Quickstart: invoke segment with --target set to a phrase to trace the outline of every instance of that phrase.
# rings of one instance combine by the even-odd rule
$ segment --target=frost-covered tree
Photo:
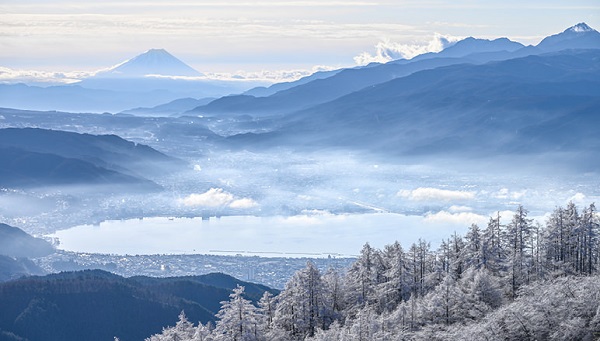
[[[266,335],[272,330],[273,326],[273,321],[275,313],[276,305],[276,300],[270,292],[265,291],[258,303],[257,316],[257,322],[260,329],[261,334]]]
[[[563,208],[557,207],[551,215],[546,224],[546,229],[544,233],[544,239],[545,259],[546,269],[558,275],[564,274],[569,272],[568,265],[566,260],[568,249],[569,232],[566,227],[565,220],[565,213]]]
[[[532,220],[527,217],[528,211],[519,204],[513,216],[511,223],[507,225],[506,234],[507,249],[509,250],[509,270],[510,293],[513,298],[517,296],[517,291],[521,285],[529,283],[531,271],[532,257],[530,252],[531,248],[531,228]]]
[[[477,320],[493,310],[501,306],[503,302],[503,297],[502,286],[499,278],[492,276],[490,272],[484,268],[477,269],[471,268],[466,271],[458,284],[458,288],[462,291],[461,314],[461,320]]]
[[[582,243],[581,244],[581,272],[590,275],[594,273],[597,269],[600,253],[600,221],[595,205],[592,203],[586,208],[582,212],[580,223],[581,225],[580,230]]]
[[[508,224],[501,226],[499,214],[492,218],[483,230],[472,224],[464,238],[454,233],[434,252],[426,241],[420,240],[405,251],[397,241],[381,250],[365,245],[356,261],[345,274],[330,268],[323,277],[311,261],[294,275],[276,298],[266,293],[255,308],[249,301],[243,299],[239,287],[223,306],[216,329],[201,325],[195,328],[183,316],[177,326],[166,329],[150,341],[172,340],[174,335],[189,335],[192,329],[194,340],[441,340],[459,339],[464,340],[592,340],[600,330],[600,293],[598,273],[600,257],[600,230],[599,217],[594,204],[579,211],[571,202],[566,208],[557,208],[544,225],[532,221],[523,207],[519,206]]]
[[[444,278],[440,284],[431,292],[426,295],[421,302],[420,319],[422,324],[441,324],[448,325],[457,322],[460,317],[456,315],[459,311],[458,307],[463,299],[462,294],[458,289],[453,274],[449,273]]]
[[[350,341],[344,328],[340,326],[339,322],[335,322],[326,330],[320,329],[316,331],[315,336],[309,340],[316,341],[343,341],[347,340]]]
[[[472,323],[457,325],[440,335],[439,339],[454,340],[488,340],[492,341],[515,340],[596,340],[600,331],[600,281],[598,276],[590,277],[579,277],[569,276],[547,281],[540,281],[522,288],[519,296],[513,301],[489,313],[482,320]]]
[[[568,233],[565,257],[565,261],[568,265],[572,273],[580,273],[579,253],[580,241],[580,217],[576,205],[570,201],[564,211],[565,227]]]
[[[485,258],[483,244],[483,238],[481,230],[477,224],[472,224],[469,229],[464,239],[465,239],[464,251],[463,255],[465,264],[465,268],[473,268],[478,269],[484,267]]]
[[[392,244],[385,247],[382,256],[387,266],[386,270],[384,274],[385,278],[384,282],[378,285],[377,291],[383,306],[387,312],[393,311],[401,302],[409,299],[411,290],[411,277],[409,264],[405,253],[400,243],[397,241]]]
[[[190,340],[195,341],[214,341],[213,334],[213,330],[214,330],[213,326],[211,322],[207,322],[204,326],[201,322],[196,328],[196,330],[192,339]]]
[[[587,207],[579,215],[577,208],[573,203],[569,203],[566,208],[558,207],[552,214],[546,224],[546,229],[542,233],[543,239],[542,246],[545,253],[543,258],[545,270],[550,271],[554,277],[572,274],[594,274],[598,260],[598,242],[599,228],[597,212],[594,203]]]
[[[274,329],[274,333],[283,334],[290,340],[301,340],[309,336],[313,336],[317,328],[327,329],[326,321],[332,320],[325,315],[329,313],[325,308],[324,295],[324,288],[320,273],[313,263],[309,261],[305,268],[295,273],[291,280],[287,283],[285,288],[280,294],[278,298],[278,302],[273,321]]]
[[[367,243],[363,247],[359,256],[349,269],[346,278],[346,284],[348,291],[347,297],[349,301],[349,306],[359,309],[367,305],[374,304],[376,300],[376,290],[377,284],[383,282],[385,267],[379,251],[373,248]]]
[[[221,310],[216,315],[218,321],[215,326],[214,335],[215,340],[240,341],[250,341],[261,340],[260,330],[258,326],[257,308],[248,300],[243,297],[245,288],[238,285],[230,296],[230,300],[221,302],[222,306]]]
[[[489,270],[494,276],[500,276],[505,272],[507,263],[506,244],[502,242],[502,226],[500,222],[501,217],[498,211],[495,217],[491,217],[486,227],[482,233],[482,259],[483,267]]]
[[[412,244],[407,254],[412,276],[411,287],[412,289],[411,296],[424,296],[429,286],[428,280],[432,271],[431,261],[432,257],[429,243],[423,240],[419,239],[417,243]]]
[[[465,261],[466,253],[466,248],[465,243],[461,237],[455,232],[452,236],[450,240],[449,248],[450,252],[450,273],[456,281],[461,278],[462,274],[465,269],[467,263],[469,262]]]
[[[324,311],[323,322],[326,327],[337,321],[343,320],[346,301],[344,283],[339,271],[333,268],[329,268],[326,273],[322,277],[323,287],[323,297]]]
[[[347,334],[350,339],[360,341],[367,341],[374,340],[374,334],[379,330],[378,321],[378,315],[372,307],[367,305],[360,309],[347,323]]]
[[[182,311],[179,316],[179,319],[175,326],[171,327],[163,328],[162,334],[157,334],[150,337],[145,340],[147,341],[183,341],[194,340],[194,336],[196,332],[196,329],[192,323],[188,321],[186,316],[184,312]]]

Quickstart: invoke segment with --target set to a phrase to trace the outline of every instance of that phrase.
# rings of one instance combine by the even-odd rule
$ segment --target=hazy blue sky
[[[315,66],[348,66],[382,57],[386,50],[409,56],[419,52],[438,49],[442,37],[456,38],[470,36],[485,38],[505,37],[527,44],[536,44],[545,36],[559,32],[579,22],[586,22],[597,30],[600,26],[600,0],[488,0],[484,1],[466,0],[400,0],[390,1],[354,0],[340,1],[318,0],[292,1],[270,0],[256,1],[234,0],[186,1],[88,1],[0,0],[0,67],[54,71],[93,70],[113,65],[152,48],[164,48],[202,72],[223,72],[295,69],[309,69]]]

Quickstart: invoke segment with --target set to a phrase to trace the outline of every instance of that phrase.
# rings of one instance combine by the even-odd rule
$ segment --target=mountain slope
[[[44,270],[35,265],[33,262],[28,259],[24,258],[15,258],[7,256],[0,254],[0,282],[3,282],[20,278],[26,276],[37,275],[41,275],[45,273]],[[0,340],[2,340],[2,335],[0,335]]]
[[[176,164],[180,161],[157,151],[148,146],[125,140],[115,135],[102,135],[82,134],[71,132],[33,128],[6,128],[0,130],[0,146],[17,148],[33,152],[54,154],[67,158],[72,158],[86,160],[96,165],[120,171],[129,169],[131,171],[142,171],[146,164],[165,165],[171,163]]]
[[[512,41],[506,38],[500,38],[492,40],[482,39],[471,37],[469,37],[459,41],[439,52],[435,53],[427,53],[414,57],[412,61],[434,58],[438,58],[442,57],[449,58],[455,58],[466,57],[473,54],[483,54],[507,52],[514,52],[525,47],[520,43]],[[400,62],[405,62],[401,60]]]
[[[22,230],[16,227],[0,223],[0,254],[13,257],[21,257],[32,258],[45,256],[54,252],[54,248],[47,242],[45,240],[33,237]]]
[[[23,84],[0,84],[0,107],[34,110],[52,110],[76,112],[108,112],[119,111],[134,107],[138,107],[143,105],[152,106],[167,102],[181,96],[165,91],[156,91],[151,94],[142,92],[134,92],[135,87],[120,90],[111,88],[85,88],[81,82],[77,85],[53,86],[48,87],[30,86]]]
[[[217,80],[202,78],[203,75],[164,50],[153,49],[107,70],[101,71],[74,84],[44,87],[21,84],[0,84],[0,107],[33,110],[53,110],[75,112],[117,112],[139,107],[152,107],[186,97],[218,97],[241,92],[257,86],[263,86],[271,82],[255,81]]]
[[[200,99],[190,98],[182,98],[170,102],[153,107],[149,108],[136,108],[123,111],[121,114],[124,114],[140,116],[147,116],[152,117],[159,116],[170,116],[184,113],[185,112],[191,110],[196,107],[208,104],[216,98],[204,98]]]
[[[573,51],[521,58],[478,65],[463,64],[422,71],[353,93],[330,102],[285,116],[281,129],[265,135],[243,135],[230,138],[233,143],[282,144],[356,148],[393,155],[439,155],[488,156],[494,154],[511,154],[576,151],[585,163],[584,156],[600,147],[600,141],[592,128],[600,124],[600,119],[596,114],[600,109],[600,50]],[[561,127],[566,123],[576,131],[567,131]]]
[[[220,114],[225,113],[263,115],[281,114],[291,112],[327,102],[361,89],[378,84],[419,71],[444,66],[465,63],[480,63],[496,59],[501,54],[510,57],[510,53],[519,50],[523,45],[504,38],[494,40],[476,39],[471,37],[461,41],[439,53],[430,53],[419,56],[411,60],[398,60],[385,64],[362,68],[345,69],[331,74],[327,74],[328,77],[315,79],[308,82],[298,82],[296,86],[286,88],[266,97],[258,97],[250,96],[253,92],[248,92],[242,95],[229,96],[214,101],[205,106],[196,108],[191,112],[206,114]],[[478,59],[471,59],[467,57],[472,54],[479,54]]]
[[[55,274],[42,277],[31,277],[0,284],[0,329],[28,339],[32,341],[85,340],[92,341],[109,340],[116,336],[123,340],[142,340],[149,335],[160,332],[161,326],[173,324],[178,314],[183,310],[191,321],[200,321],[204,323],[215,320],[216,307],[220,307],[219,301],[227,300],[231,289],[218,285],[202,284],[203,276],[191,278],[142,279],[136,278],[129,279],[98,270]],[[270,289],[236,280],[222,274],[217,274],[224,282],[233,281],[237,284],[255,288],[257,296]]]
[[[266,115],[281,115],[308,108],[320,104],[328,102],[357,91],[420,71],[439,67],[464,63],[477,64],[511,59],[540,54],[545,52],[569,49],[581,49],[600,48],[596,38],[599,33],[582,23],[568,29],[563,33],[547,38],[536,47],[528,46],[503,38],[489,40],[470,37],[462,40],[438,53],[427,53],[416,57],[410,60],[399,60],[380,65],[363,68],[342,70],[329,77],[318,79],[279,91],[266,97],[258,97],[250,96],[253,92],[240,95],[224,97],[192,111],[193,113],[206,115],[235,114]]]
[[[568,49],[600,49],[600,33],[584,23],[580,23],[573,26],[558,34],[547,37],[540,42],[536,47],[544,51],[558,51]]]
[[[0,223],[0,282],[2,282],[30,275],[39,275],[44,274],[44,271],[27,258],[43,257],[56,252],[51,244],[42,239],[35,238],[18,228],[8,225]]]
[[[228,96],[215,100],[207,105],[196,108],[188,113],[203,114],[221,114],[225,113],[234,114],[271,115],[288,113],[330,101],[355,91],[399,77],[405,76],[414,72],[437,67],[467,62],[467,60],[451,58],[440,58],[438,59],[431,59],[401,64],[390,63],[368,68],[354,69],[346,69],[328,78],[319,79],[284,90],[267,97],[256,97],[245,95]]]
[[[0,148],[0,184],[3,188],[30,188],[51,186],[80,184],[84,185],[109,185],[114,184],[127,185],[156,190],[161,188],[150,181],[101,167],[80,159],[67,158],[48,153],[38,153],[16,148]]]
[[[95,135],[31,128],[0,128],[0,158],[2,162],[0,183],[5,186],[28,187],[67,184],[129,184],[149,189],[159,189],[157,185],[143,178],[149,176],[154,176],[173,171],[184,165],[182,161],[167,156],[147,146],[127,141],[115,135]]]
[[[151,49],[108,70],[97,73],[94,77],[97,78],[109,77],[130,78],[134,78],[145,77],[150,75],[171,76],[178,76],[197,77],[202,76],[202,74],[163,49]]]
[[[248,90],[242,94],[256,97],[266,97],[274,94],[279,91],[286,90],[299,85],[305,84],[309,82],[314,80],[328,78],[338,73],[344,69],[338,69],[336,70],[326,71],[322,71],[316,72],[308,76],[302,78],[295,81],[278,83],[272,85],[268,87],[258,87]]]

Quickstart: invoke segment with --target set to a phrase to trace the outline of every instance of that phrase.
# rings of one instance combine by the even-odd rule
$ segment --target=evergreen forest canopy
[[[322,273],[310,262],[290,279],[283,291],[275,297],[267,291],[256,306],[244,297],[244,286],[234,289],[229,301],[224,301],[215,326],[210,324],[194,326],[182,312],[176,326],[164,328],[162,333],[151,336],[145,341],[188,340],[456,340],[595,340],[600,336],[600,278],[599,273],[600,251],[600,218],[594,204],[580,210],[572,201],[565,207],[557,207],[544,225],[532,222],[525,207],[519,206],[508,224],[501,224],[499,215],[491,218],[485,228],[473,224],[465,236],[453,235],[433,251],[428,241],[420,240],[405,251],[398,241],[379,250],[365,244],[357,260],[345,274],[332,270]]]

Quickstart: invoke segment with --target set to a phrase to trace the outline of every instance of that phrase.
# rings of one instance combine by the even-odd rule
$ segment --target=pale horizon
[[[486,39],[505,37],[526,45],[539,43],[544,37],[558,33],[580,22],[585,22],[594,29],[600,27],[600,4],[590,0],[578,0],[565,5],[560,1],[531,1],[526,4],[515,1],[491,2],[476,4],[466,1],[453,2],[443,1],[416,2],[412,1],[381,2],[373,1],[324,2],[310,1],[267,1],[183,2],[167,3],[159,1],[130,2],[52,1],[33,0],[29,1],[7,1],[0,6],[3,16],[0,28],[0,68],[63,73],[88,73],[111,67],[153,48],[163,48],[200,72],[210,74],[252,75],[257,78],[292,79],[314,71],[348,67],[403,57],[408,58],[422,53],[440,51],[444,41],[454,41],[470,36]]]

